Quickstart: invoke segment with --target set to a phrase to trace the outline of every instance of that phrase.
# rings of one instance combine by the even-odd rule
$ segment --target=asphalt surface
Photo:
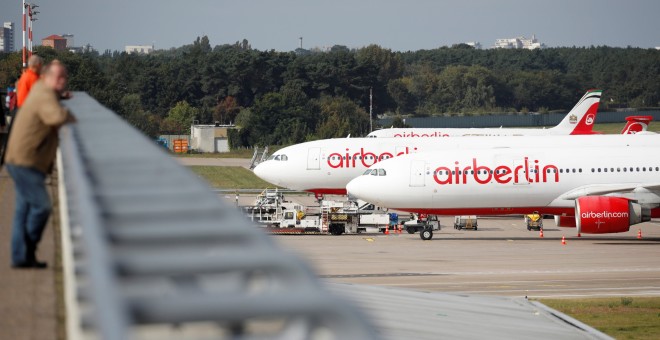
[[[243,167],[249,169],[250,163],[250,159],[244,158],[215,158],[193,157],[174,157],[181,165],[188,166],[238,166]]]
[[[282,246],[301,254],[325,278],[332,281],[397,287],[418,290],[504,296],[527,296],[531,298],[631,296],[660,296],[660,224],[653,222],[634,225],[628,233],[576,237],[574,229],[555,227],[553,220],[545,220],[544,238],[540,238],[538,231],[528,231],[522,218],[480,218],[478,230],[454,230],[451,218],[442,218],[443,228],[431,241],[422,241],[417,234],[393,234],[386,236],[381,234],[329,236],[323,235],[279,235],[273,236]],[[638,230],[642,231],[642,239],[637,239]],[[566,245],[561,244],[562,236],[566,237]]]
[[[53,230],[52,217],[46,228],[39,246],[37,256],[40,260],[48,262],[49,267],[45,269],[10,269],[10,251],[11,225],[14,212],[14,184],[4,168],[0,173],[0,339],[56,339],[61,330],[58,326],[57,296],[56,292],[55,273],[59,268],[55,260],[55,246],[57,233]],[[56,189],[51,183],[48,190],[52,192]]]

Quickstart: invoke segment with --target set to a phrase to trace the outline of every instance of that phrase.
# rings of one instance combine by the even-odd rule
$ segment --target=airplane
[[[493,149],[514,149],[524,147],[543,148],[561,148],[568,153],[575,147],[607,148],[624,144],[634,148],[651,147],[657,145],[658,139],[648,138],[655,135],[638,134],[636,135],[586,135],[564,136],[522,136],[431,139],[423,138],[347,138],[320,140],[302,143],[280,149],[263,162],[257,165],[253,171],[260,178],[273,184],[291,189],[311,192],[319,196],[325,194],[346,195],[346,184],[354,178],[360,175],[368,168],[377,163],[394,157],[421,152],[436,151],[450,152],[456,150]]]
[[[660,134],[632,136],[627,135],[563,136],[542,137],[551,147],[533,146],[535,137],[518,137],[518,143],[505,148],[500,147],[482,148],[463,147],[458,149],[416,153],[381,161],[347,184],[348,194],[382,207],[410,212],[440,215],[490,215],[529,214],[536,211],[540,214],[554,215],[558,226],[576,228],[577,235],[627,232],[632,225],[660,217]],[[433,230],[423,230],[421,239],[432,239]],[[632,145],[631,140],[647,140],[643,145]],[[562,139],[571,141],[573,146],[567,147],[562,143]]]
[[[601,95],[603,91],[599,89],[593,89],[587,91],[574,107],[570,110],[558,125],[554,127],[546,129],[506,128],[392,128],[376,130],[368,134],[366,138],[385,138],[398,137],[402,138],[423,137],[451,137],[474,136],[511,136],[534,135],[562,135],[593,134],[592,128],[595,121]]]
[[[406,139],[380,138],[376,142],[374,138],[350,138],[345,139],[332,139],[303,143],[281,149],[252,169],[257,176],[273,184],[297,190],[304,190],[312,192],[318,196],[325,194],[346,194],[345,185],[364,170],[379,160],[413,152],[433,150],[437,148],[452,147],[450,143],[441,143],[428,139],[404,138]],[[600,101],[602,90],[589,90],[562,121],[569,125],[575,125],[573,132],[577,131],[586,134],[591,134],[596,112]],[[535,129],[512,129],[518,130],[522,133],[534,133]],[[287,171],[288,167],[295,169],[302,169],[300,174],[296,171]],[[323,172],[328,174],[320,181],[318,175]],[[478,139],[469,143],[482,143]],[[460,140],[459,145],[466,142]],[[476,131],[481,129],[471,129]]]

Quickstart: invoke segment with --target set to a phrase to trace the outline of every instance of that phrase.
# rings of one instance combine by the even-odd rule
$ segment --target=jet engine
[[[619,197],[599,196],[587,196],[576,199],[576,216],[575,221],[578,234],[582,233],[589,234],[596,234],[628,232],[630,225],[641,223],[650,220],[650,209],[643,209],[640,204],[628,199]]]

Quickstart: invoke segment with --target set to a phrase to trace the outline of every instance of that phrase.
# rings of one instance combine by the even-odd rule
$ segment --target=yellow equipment
[[[541,230],[543,227],[543,216],[538,213],[538,211],[535,211],[535,212],[531,214],[525,215],[525,218],[527,226],[528,231],[535,230]]]

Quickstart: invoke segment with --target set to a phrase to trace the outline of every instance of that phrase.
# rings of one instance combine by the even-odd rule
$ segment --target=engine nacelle
[[[619,197],[599,196],[587,196],[576,199],[576,226],[578,234],[582,233],[589,234],[597,234],[627,232],[631,225],[644,222],[650,220],[650,211],[647,209],[642,209],[641,205],[628,199]]]
[[[554,218],[556,226],[560,227],[571,228],[576,228],[576,220],[575,216],[569,216],[555,215]]]

